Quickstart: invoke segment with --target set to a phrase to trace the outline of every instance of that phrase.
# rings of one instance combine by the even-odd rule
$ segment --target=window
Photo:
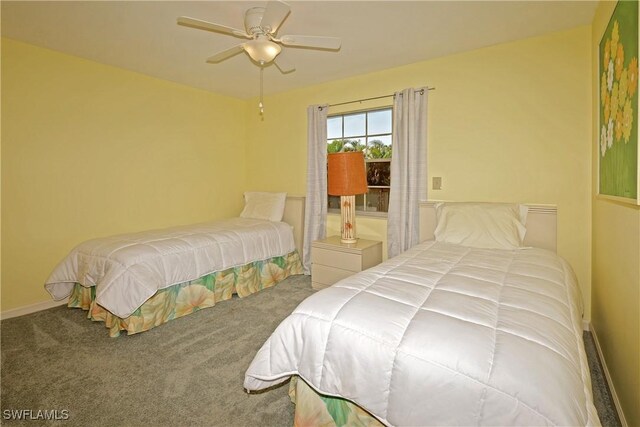
[[[356,195],[356,211],[387,213],[388,209],[390,186],[390,164],[392,153],[392,108],[385,108],[355,113],[351,113],[331,116],[327,119],[327,146],[328,154],[343,151],[362,151],[365,156],[367,180],[369,191],[366,195]],[[340,210],[340,197],[328,195],[328,210]]]

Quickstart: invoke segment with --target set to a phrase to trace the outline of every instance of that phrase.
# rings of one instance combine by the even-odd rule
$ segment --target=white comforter
[[[247,390],[262,389],[281,382],[293,374],[299,375],[320,393],[350,399],[388,425],[598,425],[599,421],[592,401],[590,377],[582,340],[580,296],[571,267],[557,255],[541,249],[526,249],[513,251],[473,249],[449,244],[426,242],[376,267],[355,275],[309,297],[281,324],[258,352],[246,373],[244,385]]]
[[[159,290],[176,284],[196,279],[210,273],[260,260],[285,255],[295,250],[295,246],[291,226],[285,223],[241,218],[235,218],[227,220],[128,234],[90,240],[78,245],[54,270],[44,285],[54,299],[59,300],[70,295],[75,282],[88,286],[96,286],[96,302],[119,317],[127,317]]]

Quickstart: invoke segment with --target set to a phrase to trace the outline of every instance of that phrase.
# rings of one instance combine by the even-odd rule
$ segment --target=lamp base
[[[357,242],[356,233],[355,204],[355,195],[351,196],[341,196],[341,216],[342,220],[341,229],[341,242],[347,244],[353,244]]]
[[[342,239],[341,237],[341,243],[346,244],[353,244],[357,243],[357,239]]]

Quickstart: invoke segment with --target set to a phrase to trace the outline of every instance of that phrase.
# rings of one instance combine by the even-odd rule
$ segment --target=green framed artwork
[[[638,48],[639,41],[638,22],[639,13],[638,0],[620,0],[616,5],[599,45],[599,76],[600,80],[599,101],[598,194],[602,197],[640,205],[640,196],[639,191],[640,181],[638,143]]]

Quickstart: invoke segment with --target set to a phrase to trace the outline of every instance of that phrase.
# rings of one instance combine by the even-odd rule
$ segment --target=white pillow
[[[245,218],[260,219],[278,222],[282,221],[287,193],[255,192],[244,192],[245,206],[239,217]]]
[[[435,241],[458,244],[471,247],[498,249],[515,249],[521,247],[526,231],[524,224],[526,220],[527,209],[514,204],[480,203],[437,203],[436,208],[436,228],[434,232]]]

